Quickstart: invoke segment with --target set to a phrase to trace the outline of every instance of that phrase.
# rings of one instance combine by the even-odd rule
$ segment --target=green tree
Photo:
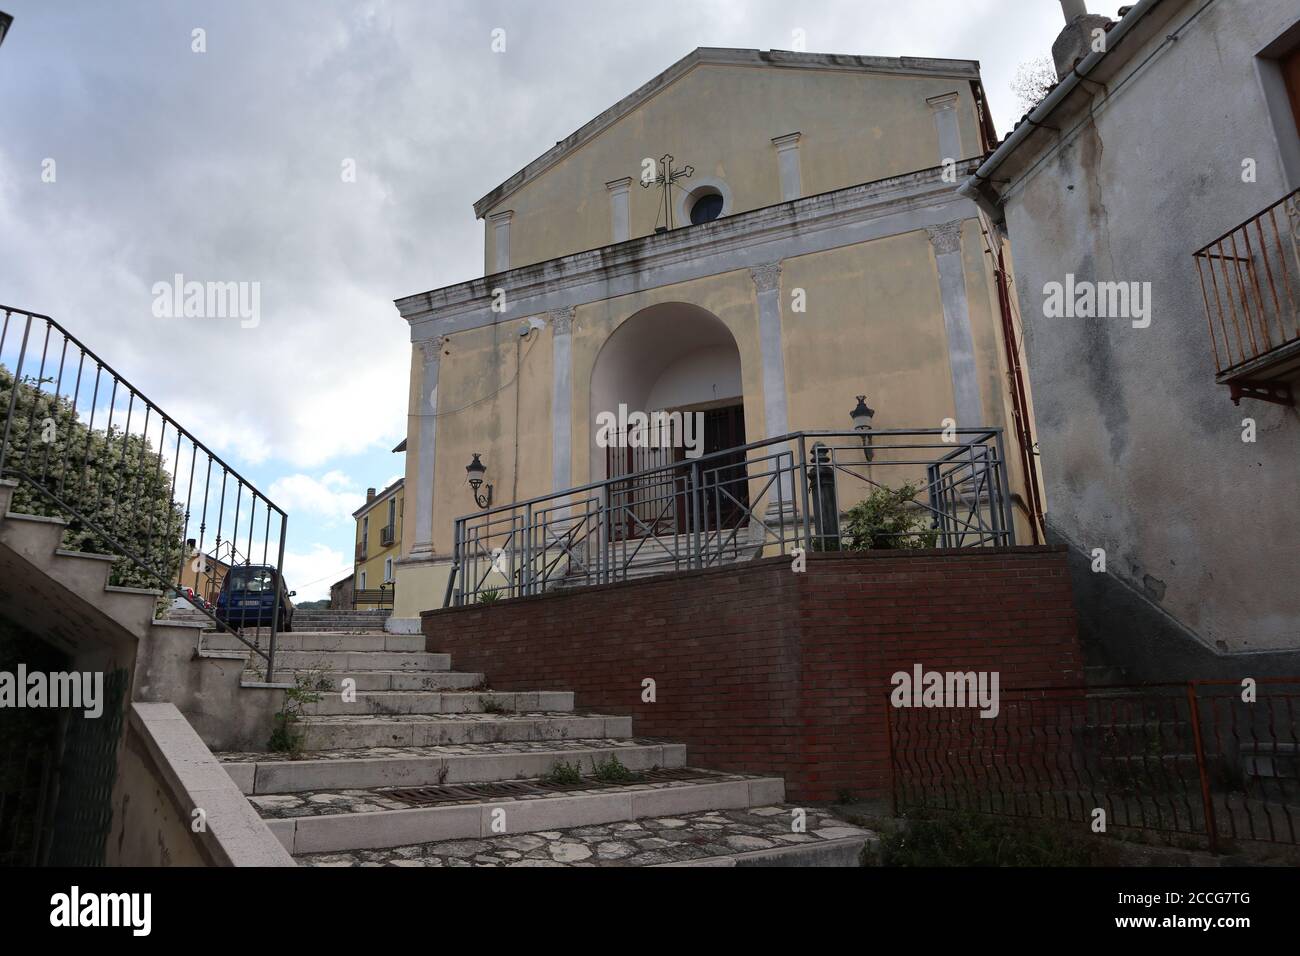
[[[70,398],[42,389],[33,377],[25,376],[17,385],[18,394],[9,431],[3,477],[20,480],[9,509],[16,513],[65,518],[69,523],[61,546],[69,550],[116,555],[111,582],[123,586],[165,588],[175,584],[183,551],[184,515],[171,498],[172,475],[146,436],[126,433],[115,423],[111,430],[93,429],[80,419]],[[0,435],[4,430],[15,383],[12,372],[0,364]],[[127,559],[128,552],[144,565]]]

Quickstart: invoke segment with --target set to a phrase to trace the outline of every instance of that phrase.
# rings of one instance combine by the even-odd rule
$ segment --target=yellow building
[[[359,608],[389,606],[393,604],[396,579],[395,566],[403,545],[404,487],[405,479],[399,479],[381,492],[368,488],[366,503],[353,514],[357,526],[353,580],[353,607]]]
[[[823,441],[840,476],[834,505],[841,513],[876,488],[927,479],[925,468],[891,466],[892,429],[989,429],[981,445],[1005,494],[990,508],[973,481],[930,484],[930,501],[975,502],[976,510],[1001,522],[1001,542],[1035,540],[1037,497],[1027,436],[1031,416],[1015,350],[1009,349],[996,274],[999,247],[982,226],[977,207],[955,190],[996,141],[975,61],[847,56],[700,48],[566,138],[479,200],[474,212],[486,222],[485,277],[396,300],[413,341],[405,482],[413,491],[413,526],[402,545],[392,629],[418,629],[419,612],[442,605],[454,566],[467,592],[504,588],[504,597],[546,589],[564,575],[617,581],[629,567],[616,548],[680,554],[681,540],[698,534],[684,566],[700,566],[709,535],[728,560],[788,551],[791,533],[819,504],[805,498],[804,476],[816,436],[781,438],[815,430],[863,430]],[[610,450],[600,424],[620,411],[696,415],[704,428],[702,465],[676,451]],[[618,484],[614,478],[662,465],[654,480]],[[492,515],[456,533],[456,519],[490,506]],[[764,440],[762,448],[726,451]]]

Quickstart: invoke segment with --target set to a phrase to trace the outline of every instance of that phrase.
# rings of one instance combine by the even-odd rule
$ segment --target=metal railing
[[[1249,373],[1251,365],[1300,340],[1300,211],[1300,189],[1287,195],[1194,253],[1217,372],[1221,378],[1237,372]]]
[[[1212,850],[1228,839],[1300,845],[1300,678],[1260,679],[1254,685],[1255,700],[1249,700],[1241,681],[1216,681],[1100,687],[1001,689],[998,715],[984,719],[977,710],[952,708],[896,708],[886,702],[895,813],[923,810],[962,811],[1048,820],[1091,826],[1104,810],[1107,829],[1204,837]]]
[[[386,583],[377,589],[367,589],[353,591],[352,608],[357,610],[361,605],[386,606],[392,607],[395,599],[395,583]]]
[[[157,589],[187,601],[223,630],[234,634],[264,662],[267,679],[273,677],[282,588],[277,586],[269,622],[239,626],[250,617],[236,608],[234,621],[224,621],[182,591],[182,581],[208,579],[208,592],[219,569],[204,558],[208,553],[233,557],[238,563],[270,566],[282,581],[287,524],[285,512],[49,316],[0,305],[0,436],[0,477],[19,480],[11,507],[14,512],[61,517],[70,522],[63,547],[115,555],[112,583]]]
[[[611,583],[658,572],[695,569],[794,551],[903,547],[964,548],[1015,544],[1001,429],[992,428],[798,432],[614,477],[458,518],[454,525],[454,557],[443,606],[535,594],[560,586]],[[860,527],[843,521],[845,510],[874,494],[894,494],[906,517],[875,526],[865,541]]]
[[[395,526],[391,524],[380,528],[380,541],[381,547],[388,547],[392,546],[395,540]]]

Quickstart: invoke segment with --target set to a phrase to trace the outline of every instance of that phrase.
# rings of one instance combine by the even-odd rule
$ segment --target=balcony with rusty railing
[[[1238,405],[1243,397],[1294,406],[1294,385],[1300,370],[1300,189],[1287,195],[1194,253],[1216,366],[1217,382],[1229,386],[1232,400]]]
[[[391,524],[380,528],[380,541],[381,547],[391,547],[395,541],[395,525]]]

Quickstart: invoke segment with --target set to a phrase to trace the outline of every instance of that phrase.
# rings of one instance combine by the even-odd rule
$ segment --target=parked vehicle
[[[218,620],[236,627],[271,627],[277,586],[280,594],[280,606],[277,630],[284,632],[292,631],[294,606],[290,599],[296,595],[296,591],[288,591],[274,568],[266,565],[244,565],[231,568],[226,575],[217,599],[215,614]]]

